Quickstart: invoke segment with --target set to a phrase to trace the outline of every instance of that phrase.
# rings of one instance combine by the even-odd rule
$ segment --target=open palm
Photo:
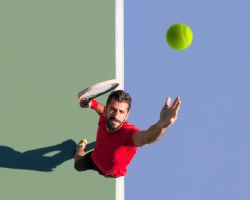
[[[180,102],[180,97],[176,97],[172,105],[170,107],[171,102],[171,98],[169,96],[166,100],[164,105],[160,113],[160,124],[161,124],[163,128],[167,128],[174,124],[177,118],[180,107],[181,101]]]

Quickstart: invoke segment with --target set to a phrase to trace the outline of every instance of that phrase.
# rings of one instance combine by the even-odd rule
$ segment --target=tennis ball
[[[168,44],[174,49],[179,50],[183,50],[187,48],[191,45],[193,37],[192,30],[188,26],[184,24],[179,23],[177,24],[173,24],[168,30],[166,34],[166,39]]]

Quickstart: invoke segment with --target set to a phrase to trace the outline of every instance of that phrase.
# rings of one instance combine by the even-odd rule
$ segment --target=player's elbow
[[[142,143],[137,143],[136,146],[138,147],[142,147],[148,143],[146,143],[140,142]]]
[[[133,137],[134,143],[137,147],[141,147],[147,144],[148,144],[147,138],[145,137],[145,133],[144,132],[140,132],[136,134],[135,133]]]
[[[160,135],[157,137],[156,137],[153,135],[145,133],[148,135],[145,135],[145,139],[143,140],[145,140],[145,144],[152,144],[162,139],[162,135]]]

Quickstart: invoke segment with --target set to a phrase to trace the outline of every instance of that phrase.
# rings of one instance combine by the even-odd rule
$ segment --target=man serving
[[[117,90],[110,94],[107,100],[106,106],[98,102],[95,99],[90,101],[88,105],[80,105],[84,108],[88,107],[96,111],[100,115],[96,139],[96,146],[94,150],[88,153],[87,154],[84,150],[87,144],[87,140],[83,139],[78,145],[75,156],[75,169],[79,171],[95,170],[100,174],[106,177],[115,177],[125,176],[127,172],[127,167],[133,158],[137,150],[137,147],[141,147],[147,144],[151,144],[161,139],[169,127],[174,124],[177,118],[181,102],[180,97],[176,97],[171,106],[171,97],[167,98],[160,113],[160,116],[158,121],[146,130],[141,130],[131,123],[126,121],[129,115],[129,111],[131,107],[132,100],[129,94],[123,90]],[[84,99],[80,99],[81,102]]]

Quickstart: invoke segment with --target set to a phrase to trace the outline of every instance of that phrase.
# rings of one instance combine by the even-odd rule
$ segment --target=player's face
[[[128,104],[125,102],[119,102],[113,99],[112,99],[109,105],[108,105],[106,109],[107,123],[107,129],[112,132],[117,130],[121,127],[125,120],[127,120],[129,114],[128,109]]]

